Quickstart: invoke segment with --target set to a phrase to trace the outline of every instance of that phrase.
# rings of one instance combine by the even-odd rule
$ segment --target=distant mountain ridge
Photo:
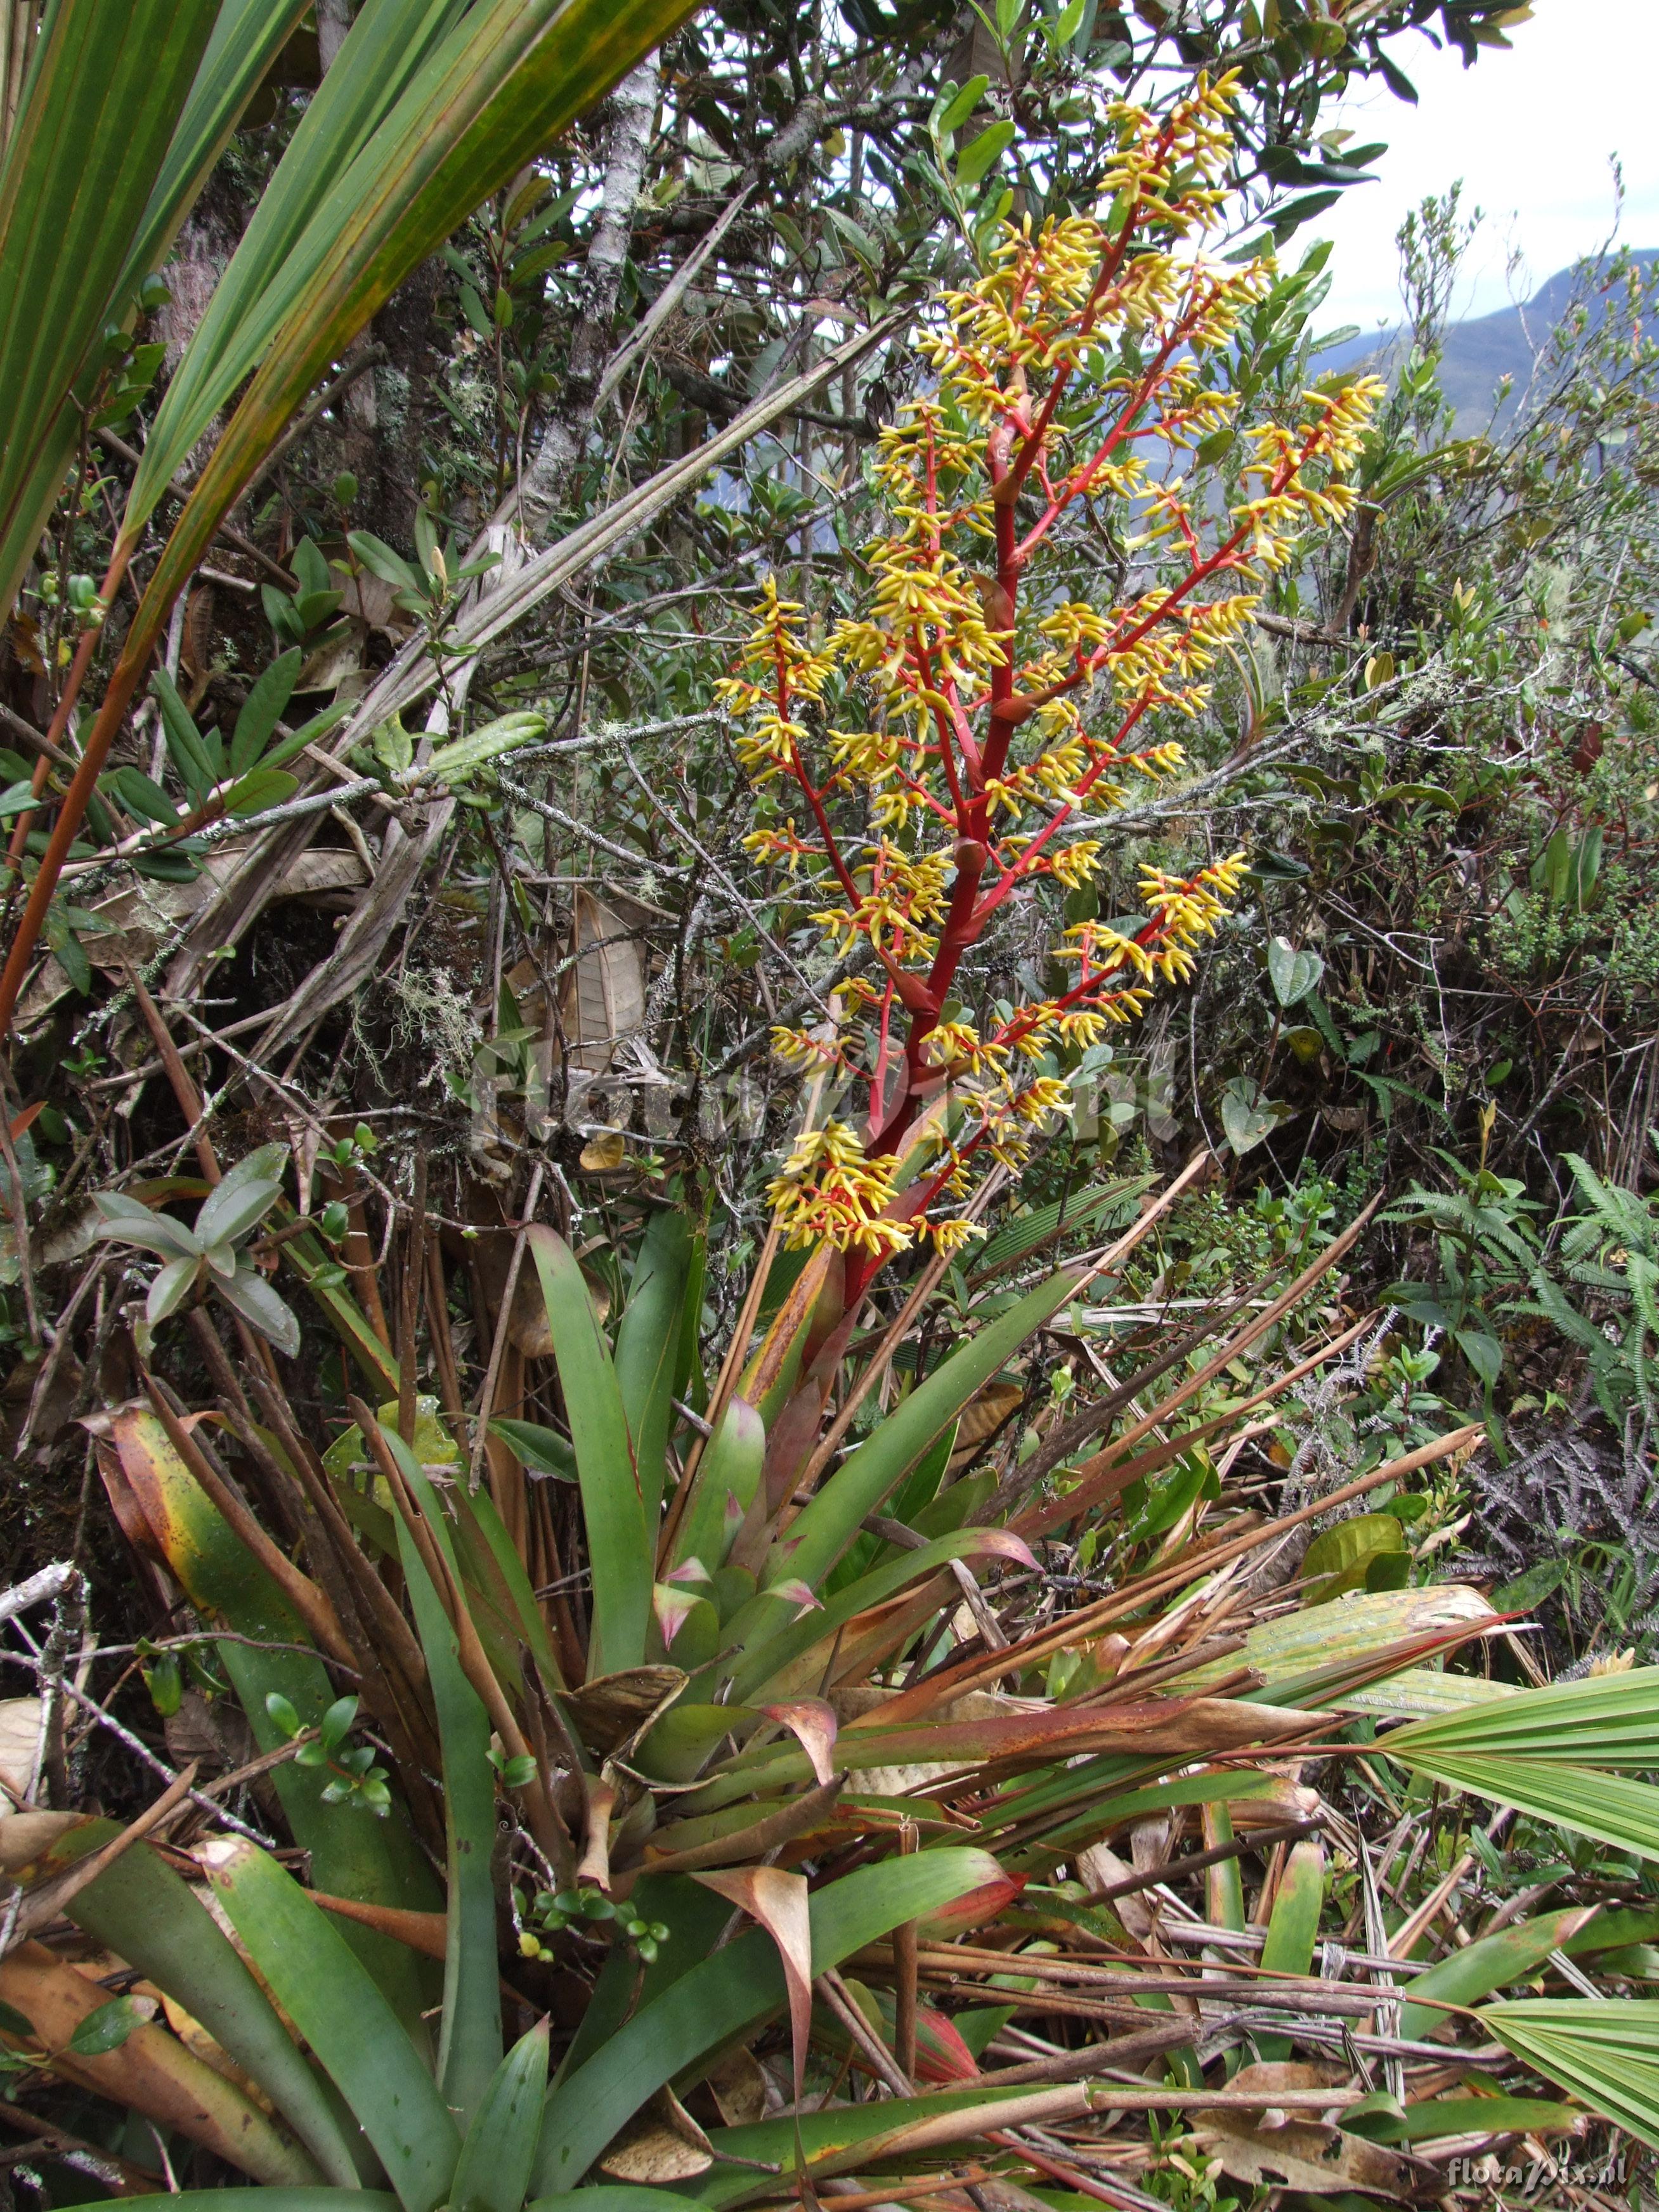
[[[1484,427],[1492,412],[1497,389],[1506,374],[1513,380],[1512,391],[1498,418],[1506,421],[1522,403],[1532,374],[1534,362],[1572,302],[1575,271],[1569,267],[1551,276],[1525,301],[1448,325],[1439,375],[1441,388],[1457,410],[1459,429],[1467,434]],[[1407,333],[1399,329],[1363,335],[1322,351],[1316,359],[1320,374],[1368,364],[1386,374],[1407,343]],[[1650,267],[1659,258],[1659,250],[1644,250],[1632,258]]]

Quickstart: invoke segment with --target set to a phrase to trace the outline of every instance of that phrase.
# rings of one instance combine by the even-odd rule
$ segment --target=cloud
[[[1407,211],[1462,179],[1465,213],[1478,206],[1486,216],[1463,265],[1454,313],[1482,314],[1530,293],[1546,278],[1603,241],[1613,224],[1615,199],[1610,157],[1621,158],[1626,192],[1621,239],[1638,247],[1659,246],[1659,138],[1652,122],[1653,83],[1659,70],[1659,9],[1651,0],[1534,0],[1534,19],[1510,28],[1511,52],[1487,49],[1467,72],[1455,50],[1436,51],[1425,36],[1412,34],[1389,47],[1420,95],[1414,109],[1379,88],[1346,103],[1340,118],[1361,143],[1385,139],[1390,150],[1374,165],[1378,181],[1350,188],[1339,204],[1291,242],[1320,235],[1334,240],[1333,285],[1321,322],[1372,326],[1397,320],[1400,307],[1395,235]]]

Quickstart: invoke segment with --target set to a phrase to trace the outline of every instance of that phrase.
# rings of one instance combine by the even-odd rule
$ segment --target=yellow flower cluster
[[[1212,222],[1225,197],[1218,187],[1233,146],[1227,125],[1237,72],[1228,72],[1212,83],[1201,75],[1192,95],[1160,119],[1125,102],[1114,110],[1119,148],[1106,178],[1106,188],[1118,196],[1118,204],[1140,207],[1160,216],[1168,232],[1181,237]]]
[[[928,926],[942,917],[951,860],[948,851],[923,852],[913,858],[889,840],[863,848],[864,864],[859,872],[867,883],[855,902],[814,914],[811,918],[844,951],[862,937],[893,959],[931,956],[934,945]]]
[[[768,1195],[787,1248],[802,1249],[826,1241],[839,1249],[883,1257],[906,1248],[913,1237],[909,1225],[884,1217],[892,1199],[896,1162],[890,1158],[867,1158],[855,1133],[843,1122],[831,1121],[822,1129],[799,1134],[778,1176],[769,1186]]]
[[[1215,264],[1195,248],[1224,202],[1231,80],[1221,78],[1160,117],[1126,104],[1113,112],[1116,147],[1102,212],[1007,227],[975,285],[945,296],[943,318],[918,341],[933,381],[880,435],[872,470],[889,522],[865,554],[870,588],[858,617],[817,625],[767,582],[756,624],[720,695],[738,726],[738,753],[757,782],[793,780],[803,805],[748,837],[749,852],[797,878],[804,908],[838,954],[865,952],[866,969],[840,988],[837,1018],[817,1030],[776,1029],[774,1048],[787,1064],[866,1091],[868,1109],[799,1139],[769,1194],[791,1244],[828,1239],[871,1268],[924,1234],[954,1249],[974,1231],[933,1209],[969,1190],[975,1162],[1018,1164],[1042,1126],[1069,1104],[1063,1061],[1143,1012],[1158,984],[1183,982],[1240,885],[1242,854],[1186,875],[1144,872],[1144,925],[1075,924],[1055,951],[1076,981],[992,1021],[963,1014],[961,963],[1005,905],[1045,878],[1068,893],[1089,889],[1105,856],[1095,824],[1125,802],[1133,779],[1174,776],[1185,758],[1165,720],[1201,712],[1215,665],[1250,629],[1262,579],[1285,566],[1302,537],[1352,512],[1352,471],[1381,389],[1371,380],[1304,394],[1285,420],[1241,425],[1226,360],[1242,325],[1278,281],[1271,260]],[[1102,603],[1067,590],[1055,526],[1086,509],[1135,580],[1121,599]],[[1188,480],[1195,447],[1212,459],[1232,437],[1238,477],[1231,506]],[[912,1182],[897,1200],[895,1161],[908,1151]]]
[[[800,1073],[816,1073],[839,1061],[839,1048],[834,1039],[807,1030],[777,1025],[769,1031],[773,1055],[782,1064]]]
[[[926,1231],[939,1251],[948,1255],[957,1254],[969,1243],[982,1237],[986,1233],[981,1224],[962,1218],[944,1218],[933,1217],[925,1223]]]
[[[741,763],[762,783],[781,771],[794,771],[811,733],[807,725],[790,714],[793,705],[819,702],[836,666],[834,655],[812,650],[801,638],[798,625],[804,611],[800,604],[780,599],[774,578],[768,576],[763,586],[762,621],[746,644],[741,665],[746,674],[721,679],[715,688],[717,698],[741,720],[736,747]]]

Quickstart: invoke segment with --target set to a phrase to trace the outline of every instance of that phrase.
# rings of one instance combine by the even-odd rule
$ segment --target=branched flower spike
[[[975,1022],[960,1001],[958,970],[1000,909],[1047,877],[1068,890],[1091,884],[1103,846],[1087,832],[1125,804],[1131,781],[1169,775],[1184,757],[1166,720],[1201,711],[1214,659],[1250,627],[1260,579],[1290,562],[1306,532],[1344,520],[1356,496],[1346,480],[1382,386],[1374,379],[1303,396],[1288,417],[1248,427],[1237,503],[1223,511],[1189,488],[1188,456],[1237,433],[1226,359],[1240,320],[1273,290],[1273,264],[1214,264],[1191,246],[1218,219],[1231,83],[1224,78],[1158,119],[1122,106],[1109,212],[1006,230],[977,284],[945,298],[946,322],[921,342],[937,384],[882,434],[874,471],[892,526],[866,550],[873,582],[866,614],[839,624],[821,649],[803,631],[803,611],[767,585],[759,623],[722,695],[740,717],[739,756],[758,784],[793,793],[748,848],[800,878],[837,952],[867,948],[864,972],[842,990],[835,1023],[774,1034],[782,1057],[863,1093],[862,1126],[838,1120],[799,1140],[770,1192],[789,1243],[829,1242],[849,1254],[849,1285],[923,1234],[948,1249],[973,1233],[953,1210],[982,1158],[1018,1164],[1037,1127],[1066,1103],[1055,1049],[1088,1045],[1144,1011],[1158,981],[1182,982],[1239,885],[1243,854],[1180,878],[1148,870],[1140,885],[1146,921],[1130,933],[1091,921],[1070,928],[1054,953],[1073,972],[1063,991]],[[1113,605],[1066,596],[1066,525],[1085,518],[1117,552],[1137,588]]]

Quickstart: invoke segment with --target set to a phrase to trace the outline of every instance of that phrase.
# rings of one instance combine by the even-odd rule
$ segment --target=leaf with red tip
[[[954,2023],[946,2016],[931,2009],[920,2008],[917,2016],[916,2066],[918,2077],[927,2081],[967,2081],[976,2077],[981,2071],[975,2057]]]
[[[831,1757],[840,1724],[832,1706],[822,1699],[807,1698],[760,1707],[766,1716],[789,1729],[801,1743],[811,1762],[818,1784],[827,1784],[836,1770]]]
[[[1036,1557],[1023,1540],[1010,1529],[986,1528],[969,1532],[971,1538],[971,1556],[993,1555],[1006,1559],[1025,1567],[1035,1570],[1039,1566]]]
[[[760,1595],[781,1599],[797,1607],[799,1610],[823,1609],[823,1601],[804,1580],[798,1578],[787,1578],[769,1585]]]
[[[653,1586],[653,1604],[654,1615],[662,1636],[665,1649],[671,1650],[675,1638],[700,1601],[695,1594],[658,1583]]]
[[[808,1886],[805,1877],[775,1867],[696,1873],[692,1878],[748,1914],[774,1939],[784,1971],[791,2017],[795,2097],[803,2096],[812,2002],[812,1951]]]
[[[919,1934],[927,1938],[951,1938],[992,1921],[1021,1895],[1029,1876],[1006,1875],[992,1863],[994,1872],[987,1881],[959,1897],[919,1924]]]

